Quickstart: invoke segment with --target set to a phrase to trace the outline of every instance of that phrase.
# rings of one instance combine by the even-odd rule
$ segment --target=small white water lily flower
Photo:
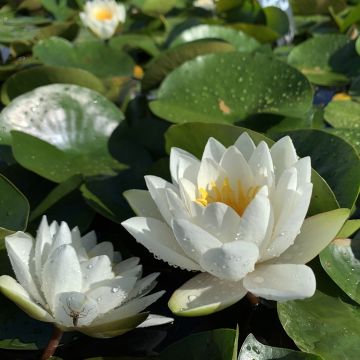
[[[210,138],[205,147],[201,161],[188,152],[178,148],[172,148],[170,158],[172,184],[156,176],[146,176],[147,190],[130,190],[124,194],[138,217],[130,218],[122,224],[136,239],[158,258],[183,269],[202,272],[175,291],[169,302],[169,306],[174,313],[186,316],[205,315],[232,305],[249,292],[265,299],[280,301],[310,297],[314,294],[316,283],[313,271],[305,264],[317,255],[335,236],[349,215],[348,209],[339,209],[310,217],[304,221],[309,205],[312,192],[310,157],[298,158],[290,137],[284,137],[270,147],[263,141],[256,146],[248,134],[244,132],[231,147],[226,148],[217,140]]]
[[[119,25],[125,22],[126,16],[126,10],[124,5],[116,2],[115,0],[90,0],[92,1],[87,1],[84,7],[84,12],[80,12],[80,17],[84,25],[86,26],[100,38],[103,39],[107,39],[111,38],[114,34],[116,30]]]
[[[197,0],[193,2],[193,6],[202,8],[209,11],[214,11],[216,7],[215,2],[215,0]]]
[[[17,280],[7,275],[0,276],[0,291],[22,309],[30,316],[38,320],[52,323],[62,331],[79,331],[93,337],[107,338],[123,334],[139,325],[148,326],[172,322],[170,318],[152,316],[148,318],[148,313],[140,313],[147,307],[163,295],[164,290],[148,295],[156,284],[157,272],[141,278],[142,269],[138,258],[133,257],[122,261],[119,253],[113,250],[113,245],[109,242],[97,243],[94,231],[82,237],[77,227],[71,231],[65,221],[58,225],[55,221],[49,226],[44,216],[37,233],[36,240],[26,233],[18,232],[5,238],[5,245]]]

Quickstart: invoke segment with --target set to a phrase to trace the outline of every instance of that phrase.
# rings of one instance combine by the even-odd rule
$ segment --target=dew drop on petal
[[[196,300],[197,297],[194,295],[189,295],[188,297],[188,301],[191,302],[195,300]]]
[[[119,290],[119,288],[117,287],[113,287],[111,290],[112,293],[117,293]]]

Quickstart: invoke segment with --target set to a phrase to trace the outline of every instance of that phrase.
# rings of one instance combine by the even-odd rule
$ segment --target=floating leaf
[[[159,50],[150,36],[135,34],[123,34],[113,37],[109,42],[111,47],[115,49],[120,49],[122,50],[128,48],[132,49],[133,48],[137,49],[141,49],[153,56],[159,55]]]
[[[333,100],[327,105],[325,109],[324,116],[325,120],[331,125],[336,128],[351,128],[360,129],[360,103],[353,101],[349,101]]]
[[[86,176],[93,176],[101,174],[114,174],[114,169],[124,168],[108,154],[107,142],[111,133],[123,118],[122,113],[110,102],[99,94],[91,90],[73,85],[54,84],[38,88],[17,98],[9,105],[3,111],[0,115],[1,127],[0,138],[1,144],[12,144],[15,158],[23,166],[54,182],[61,182],[76,174],[82,174]]]
[[[192,27],[182,32],[171,44],[172,47],[197,40],[212,39],[219,39],[227,42],[234,46],[237,51],[246,52],[251,52],[258,48],[259,48],[260,44],[253,38],[247,35],[243,32],[238,30],[216,25],[197,25],[199,26]]]
[[[122,76],[131,75],[134,67],[134,63],[130,56],[106,43],[99,41],[84,41],[74,44],[62,38],[54,37],[41,41],[33,48],[33,54],[42,61],[45,65],[58,66],[80,68],[90,72],[100,77]]]
[[[191,121],[229,123],[241,120],[252,114],[267,113],[286,115],[293,117],[307,117],[311,107],[312,95],[312,90],[306,78],[295,69],[274,58],[261,54],[224,53],[200,56],[193,60],[187,62],[169,74],[160,87],[155,101],[150,102],[150,108],[157,115],[171,122],[187,122]]]

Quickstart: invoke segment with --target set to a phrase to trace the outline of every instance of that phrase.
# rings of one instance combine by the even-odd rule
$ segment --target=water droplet
[[[112,293],[117,293],[119,290],[119,288],[117,287],[113,287],[111,290]]]
[[[96,300],[98,303],[102,300],[102,297],[100,295]]]
[[[93,264],[89,264],[87,267],[87,269],[92,269],[93,268]]]
[[[197,297],[194,295],[189,295],[188,297],[188,301],[191,302],[195,300],[196,300]]]
[[[260,354],[260,350],[255,346],[253,346],[252,349],[256,354]]]

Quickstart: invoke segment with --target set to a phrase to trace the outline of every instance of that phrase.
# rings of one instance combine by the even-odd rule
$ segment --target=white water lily
[[[103,39],[107,39],[111,38],[114,34],[119,25],[125,22],[126,16],[126,10],[124,5],[116,2],[115,0],[90,0],[92,1],[87,1],[84,7],[84,12],[80,12],[80,17],[84,25],[86,26],[100,38]]]
[[[201,161],[188,152],[178,148],[172,148],[170,158],[171,183],[155,176],[146,176],[146,183],[149,191],[131,190],[124,194],[138,216],[123,222],[123,226],[156,257],[183,269],[203,272],[186,283],[172,295],[169,305],[173,312],[185,316],[203,315],[229,306],[245,296],[247,292],[266,299],[281,301],[310,297],[314,294],[316,283],[313,271],[305,264],[313,258],[332,240],[347,218],[349,211],[344,208],[313,216],[304,221],[309,205],[312,192],[310,157],[298,158],[290,137],[284,137],[269,148],[263,140],[256,146],[248,134],[244,132],[231,147],[226,148],[217,140],[210,138],[205,147]]]
[[[5,245],[17,280],[7,275],[0,276],[0,291],[33,318],[42,321],[52,323],[62,331],[79,331],[90,336],[103,338],[117,336],[139,325],[150,326],[173,321],[169,318],[154,316],[148,318],[148,313],[139,313],[163,295],[164,290],[148,295],[155,285],[158,273],[151,274],[141,279],[142,268],[139,264],[139,259],[135,257],[120,261],[120,254],[114,250],[110,242],[97,243],[95,233],[91,232],[81,238],[78,228],[70,230],[67,224],[54,222],[49,226],[44,216],[37,233],[36,240],[24,232],[18,232],[5,238]]]
[[[209,11],[214,11],[216,7],[215,2],[215,0],[197,0],[193,2],[193,6],[202,8]]]

